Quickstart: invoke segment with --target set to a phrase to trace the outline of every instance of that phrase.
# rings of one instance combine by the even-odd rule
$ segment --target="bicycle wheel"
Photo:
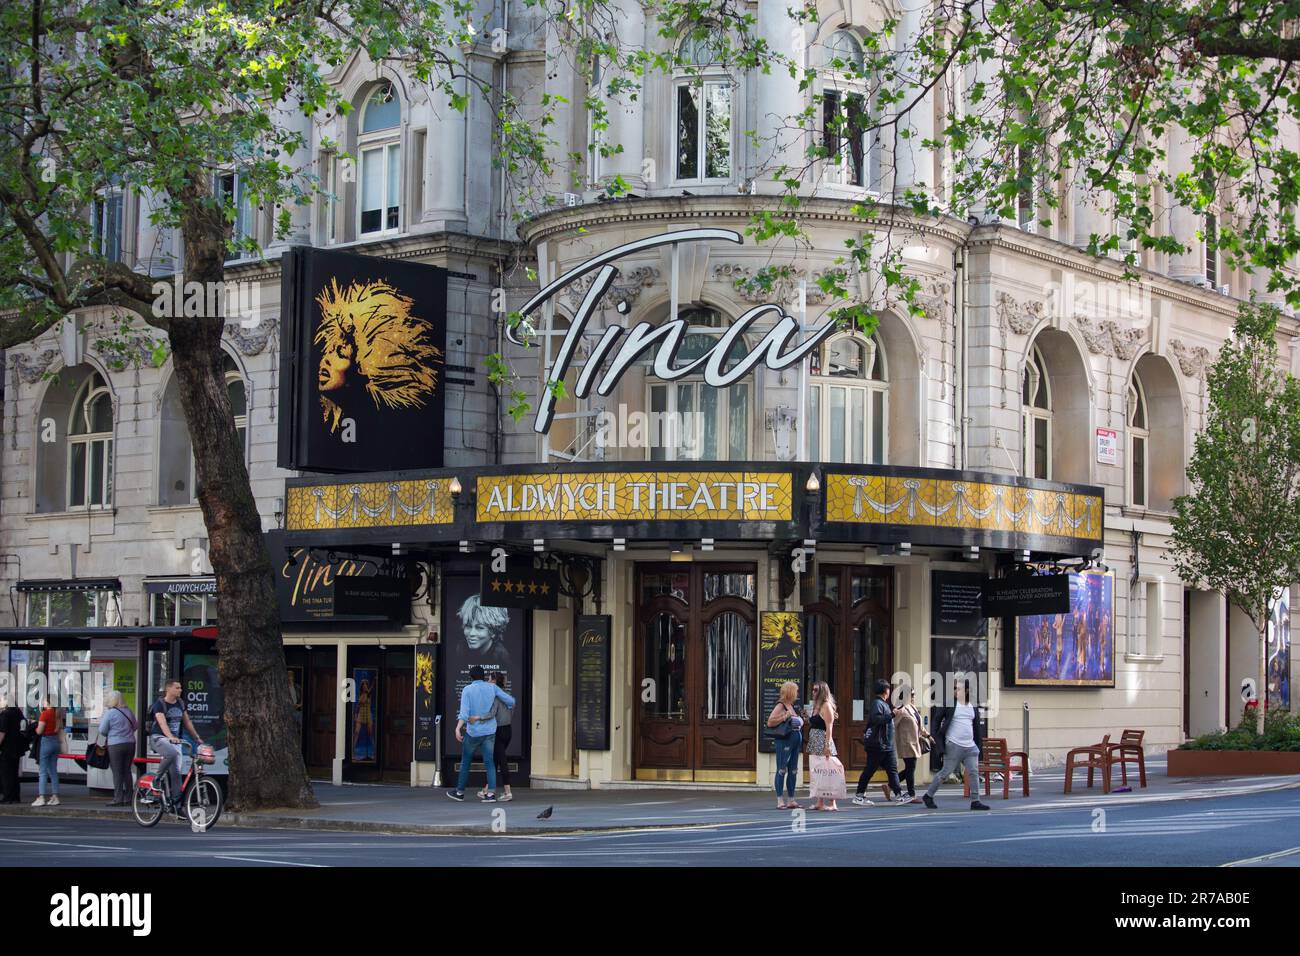
[[[200,778],[187,794],[185,800],[186,813],[192,824],[203,830],[208,829],[216,823],[222,811],[221,791],[219,787],[212,779]]]
[[[159,823],[163,814],[163,801],[162,797],[138,786],[134,788],[132,804],[134,816],[140,825],[146,827],[152,827]]]

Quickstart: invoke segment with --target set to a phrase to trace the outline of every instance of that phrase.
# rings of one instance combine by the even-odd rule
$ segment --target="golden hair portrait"
[[[443,352],[433,344],[434,330],[432,324],[412,313],[413,300],[385,281],[353,282],[343,289],[334,278],[329,287],[322,289],[315,299],[322,313],[312,341],[322,349],[317,381],[323,415],[331,433],[337,432],[352,395],[366,394],[377,410],[419,408],[436,392],[438,381],[437,365],[443,362]]]

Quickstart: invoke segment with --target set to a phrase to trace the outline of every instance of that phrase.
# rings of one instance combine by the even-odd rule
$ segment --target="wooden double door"
[[[804,633],[807,679],[805,700],[811,701],[813,684],[825,680],[836,700],[839,714],[834,731],[835,744],[847,770],[860,770],[866,766],[866,752],[862,742],[875,682],[881,678],[889,679],[893,672],[892,606],[893,570],[887,567],[818,565],[815,594],[804,596]]]
[[[666,780],[753,781],[757,758],[756,687],[756,565],[743,563],[638,564],[635,571],[636,615],[636,688],[635,771],[638,779]]]

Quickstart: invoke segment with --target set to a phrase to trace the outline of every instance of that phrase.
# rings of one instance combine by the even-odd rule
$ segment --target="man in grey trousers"
[[[940,786],[959,766],[963,766],[966,780],[970,782],[972,795],[971,810],[990,810],[979,798],[978,762],[982,740],[982,735],[977,708],[969,700],[969,682],[958,682],[954,689],[955,705],[941,709],[935,737],[944,754],[943,767],[934,778],[923,797],[924,806],[931,809],[938,808],[933,796]]]

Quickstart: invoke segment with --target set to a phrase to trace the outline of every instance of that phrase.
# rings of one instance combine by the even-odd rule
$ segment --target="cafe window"
[[[120,626],[122,622],[119,592],[109,590],[92,590],[59,589],[25,592],[26,604],[26,627],[77,627]]]
[[[364,235],[398,231],[401,224],[401,146],[400,142],[401,104],[392,83],[383,83],[372,92],[362,110],[358,148],[360,171],[360,233]]]
[[[150,595],[150,619],[153,626],[160,627],[197,627],[215,624],[217,620],[216,596],[212,594],[177,594],[155,593]]]
[[[732,125],[734,81],[717,64],[721,58],[710,39],[691,36],[684,41],[678,51],[679,75],[675,83],[675,172],[678,181],[723,182],[732,176]]]
[[[82,387],[75,402],[69,424],[67,485],[69,508],[93,508],[110,506],[112,502],[113,403],[111,394],[105,381],[98,373],[92,373]]]
[[[869,340],[855,334],[836,337],[812,357],[809,412],[809,452],[811,460],[858,464],[884,464],[887,450],[888,390],[886,359],[878,338],[873,335]]]

